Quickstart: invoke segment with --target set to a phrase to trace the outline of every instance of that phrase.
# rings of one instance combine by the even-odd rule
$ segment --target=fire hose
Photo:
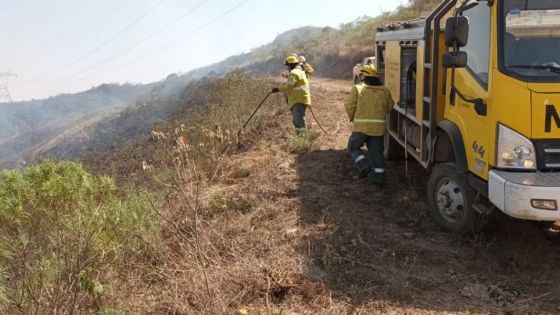
[[[329,135],[333,135],[337,134],[340,128],[340,121],[338,122],[337,123],[336,129],[332,132],[330,132],[326,131],[320,123],[318,119],[313,110],[312,106],[309,106],[309,108],[315,121],[319,127],[325,134]]]
[[[266,101],[273,93],[274,92],[269,92],[264,98],[256,107],[250,116],[241,128],[239,129],[238,134],[239,134],[243,131],[253,118],[258,111]],[[322,125],[319,121],[315,113],[312,108],[312,106],[308,106],[315,121],[319,127],[325,134],[330,135],[332,135],[337,134],[340,128],[340,122],[337,123],[337,125],[336,129],[332,132],[328,132]]]

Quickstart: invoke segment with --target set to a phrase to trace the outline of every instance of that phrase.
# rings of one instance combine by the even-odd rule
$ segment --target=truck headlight
[[[536,170],[536,157],[534,145],[530,140],[511,129],[502,125],[498,125],[497,156],[497,168],[515,169]]]

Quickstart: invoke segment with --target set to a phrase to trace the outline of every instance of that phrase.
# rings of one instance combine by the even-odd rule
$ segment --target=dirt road
[[[535,224],[499,216],[489,231],[474,238],[467,238],[443,232],[429,217],[426,196],[427,173],[411,160],[409,178],[405,177],[404,162],[392,162],[388,164],[388,186],[384,191],[372,186],[365,180],[357,179],[346,146],[350,125],[344,122],[335,136],[321,135],[318,150],[295,157],[296,189],[290,194],[299,200],[300,227],[308,232],[299,245],[300,252],[310,256],[311,265],[305,266],[307,276],[329,289],[334,300],[349,305],[345,311],[364,314],[378,313],[439,314],[443,313],[552,314],[560,313],[560,260],[558,239],[547,239]],[[312,84],[316,114],[327,129],[333,130],[339,120],[345,119],[343,99],[351,87],[351,82],[321,79],[315,79]],[[312,124],[312,129],[318,131],[318,127]]]

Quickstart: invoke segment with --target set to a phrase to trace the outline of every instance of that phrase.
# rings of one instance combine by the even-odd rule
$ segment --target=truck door
[[[469,19],[469,38],[467,46],[461,49],[468,54],[467,68],[456,70],[455,85],[456,89],[454,105],[449,83],[447,94],[448,102],[445,111],[445,117],[453,122],[460,128],[464,141],[469,170],[482,178],[487,179],[488,159],[489,155],[486,148],[492,147],[489,142],[494,139],[489,134],[490,130],[487,115],[482,112],[477,113],[475,106],[471,101],[475,99],[480,99],[487,105],[490,97],[490,81],[491,31],[491,9],[485,1],[480,1],[478,5],[463,12],[463,15]],[[448,70],[447,81],[450,81],[452,70]]]

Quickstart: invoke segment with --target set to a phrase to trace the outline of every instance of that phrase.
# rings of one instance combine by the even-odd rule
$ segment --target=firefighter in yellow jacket
[[[353,123],[353,131],[349,139],[348,148],[349,152],[352,156],[358,169],[359,177],[363,178],[369,175],[371,182],[382,187],[385,185],[385,165],[383,153],[384,149],[384,138],[386,127],[386,116],[393,106],[394,102],[390,92],[387,88],[382,85],[377,76],[376,68],[372,65],[364,65],[361,70],[363,81],[359,84],[353,87],[345,102],[345,107],[349,118]],[[369,162],[362,150],[364,143],[367,147],[369,156]]]
[[[299,60],[301,69],[304,71],[308,79],[313,75],[315,71],[311,65],[309,64],[304,56],[299,56],[298,59]]]
[[[296,133],[300,134],[306,131],[306,126],[305,115],[307,107],[311,105],[311,97],[308,78],[303,70],[299,66],[299,59],[295,56],[291,55],[286,58],[285,63],[289,71],[287,81],[287,83],[282,84],[278,87],[272,89],[272,93],[281,92],[286,93],[288,98],[288,105],[291,112]]]

